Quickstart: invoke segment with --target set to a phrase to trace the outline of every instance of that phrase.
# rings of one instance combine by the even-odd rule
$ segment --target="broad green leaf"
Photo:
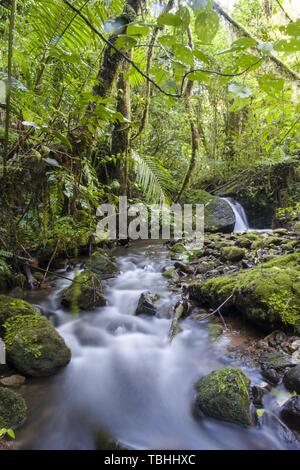
[[[218,55],[236,51],[243,50],[250,48],[252,48],[256,46],[256,42],[254,39],[247,37],[242,37],[233,42],[230,48],[224,50],[218,53]]]
[[[259,59],[257,56],[250,54],[244,54],[237,59],[236,64],[242,68],[246,68],[258,63]],[[257,65],[260,66],[260,64]]]
[[[201,81],[205,82],[210,83],[210,77],[207,73],[199,71],[194,71],[196,72],[192,72],[188,75],[188,79],[194,81]]]
[[[158,17],[157,22],[160,26],[161,25],[171,26],[178,27],[182,25],[183,24],[182,20],[179,15],[177,15],[170,13],[163,13]]]
[[[176,59],[188,65],[193,66],[194,62],[194,58],[193,53],[189,48],[185,46],[180,44],[175,44],[172,49]]]
[[[210,62],[209,58],[206,54],[199,50],[194,50],[193,53],[196,58],[201,61],[207,64],[211,63]]]
[[[13,429],[8,429],[7,432],[8,436],[13,439],[15,439],[15,433]]]
[[[165,35],[160,37],[159,36],[158,42],[162,44],[162,46],[171,48],[175,43],[176,45],[176,38],[173,36],[169,35]]]
[[[207,11],[203,11],[198,14],[195,21],[195,32],[198,38],[202,43],[207,44],[212,42],[218,31],[219,27],[219,15],[215,11],[209,10]]]
[[[266,74],[258,79],[259,85],[261,90],[271,95],[273,95],[279,93],[283,90],[285,82],[286,81],[282,78],[281,78],[274,74]]]
[[[115,43],[115,44],[118,49],[125,50],[133,48],[137,43],[137,39],[132,36],[123,35],[123,36],[118,37]]]
[[[128,35],[145,36],[149,33],[150,28],[148,26],[142,25],[136,25],[132,24],[127,27],[127,33]]]
[[[244,85],[232,83],[228,86],[228,90],[229,92],[234,94],[240,98],[247,98],[251,96],[252,94],[252,89]]]
[[[70,142],[67,137],[66,137],[62,134],[59,132],[55,130],[51,131],[52,135],[62,142],[65,145],[71,150],[72,150],[72,146]]]
[[[295,21],[290,23],[286,26],[283,26],[279,28],[281,32],[290,36],[300,37],[300,21],[299,19]]]
[[[182,27],[185,29],[187,29],[190,23],[191,18],[190,16],[190,12],[188,8],[188,7],[183,6],[181,7],[180,7],[177,13],[177,14],[181,19],[182,23]]]
[[[281,52],[288,53],[286,54],[294,53],[300,51],[300,39],[296,38],[292,38],[294,39],[284,39],[277,42],[274,47],[274,50]]]

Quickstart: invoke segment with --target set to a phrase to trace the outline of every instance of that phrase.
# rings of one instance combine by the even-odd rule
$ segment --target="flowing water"
[[[170,263],[168,253],[161,244],[138,244],[128,250],[121,249],[118,258],[120,273],[115,279],[106,281],[105,290],[109,302],[107,306],[73,319],[59,307],[60,292],[70,281],[60,279],[45,299],[34,299],[46,310],[55,312],[62,324],[58,329],[72,350],[72,360],[68,367],[52,378],[28,381],[25,387],[25,397],[29,406],[29,417],[25,426],[18,431],[17,447],[25,449],[95,449],[95,434],[101,429],[108,432],[125,447],[135,449],[280,449],[286,447],[270,426],[246,428],[204,417],[197,416],[193,411],[194,384],[201,376],[231,363],[224,353],[225,338],[213,344],[208,335],[205,323],[188,318],[182,324],[182,332],[170,343],[167,339],[171,321],[170,314],[179,294],[172,292],[161,272],[163,266]],[[140,294],[148,289],[160,296],[158,303],[159,315],[155,317],[133,316]],[[261,381],[258,372],[248,369],[247,374],[258,385]]]
[[[241,204],[236,201],[232,198],[228,197],[229,198],[221,198],[224,200],[229,204],[234,213],[236,220],[236,222],[234,228],[234,232],[244,232],[248,231],[250,227],[249,224],[245,211]]]

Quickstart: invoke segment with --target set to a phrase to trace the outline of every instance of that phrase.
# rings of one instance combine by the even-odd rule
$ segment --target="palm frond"
[[[135,152],[132,157],[137,180],[137,181],[146,197],[148,202],[157,203],[165,203],[170,204],[171,201],[170,192],[173,188],[173,182],[169,173],[157,159],[145,155],[141,156]]]

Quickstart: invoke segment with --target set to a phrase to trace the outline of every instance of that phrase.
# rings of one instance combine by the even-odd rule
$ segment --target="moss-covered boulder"
[[[219,197],[214,196],[203,190],[189,190],[184,193],[181,202],[189,204],[204,204],[204,213],[205,217],[204,219],[205,231],[210,232],[232,232],[236,221],[234,213],[230,206],[226,201]]]
[[[85,270],[76,276],[73,281],[72,284],[63,290],[61,302],[64,307],[82,310],[90,310],[100,306],[106,305],[106,300],[103,294],[102,289],[101,279],[99,275],[89,270]]]
[[[62,367],[66,366],[69,362],[71,358],[71,353],[64,340],[45,317],[37,315],[17,315],[5,321],[4,327],[6,332],[4,339],[6,347],[7,357],[8,363],[25,376],[31,376],[35,377],[48,376],[54,374]]]
[[[90,270],[96,273],[102,277],[105,277],[109,275],[109,276],[117,272],[117,268],[116,264],[112,261],[104,251],[100,249],[97,249],[92,255],[89,261],[88,266]]]
[[[196,404],[205,415],[218,419],[244,425],[252,425],[252,420],[250,410],[250,402],[249,389],[250,381],[240,369],[228,367],[213,372],[199,380],[196,385]]]
[[[230,301],[226,304],[227,308],[234,308],[250,320],[265,329],[270,330],[279,327],[288,329],[297,333],[300,333],[300,251],[289,255],[277,257],[256,267],[243,271],[236,275],[219,277],[200,283],[195,283],[189,286],[189,290],[191,297],[201,303],[207,303],[213,307],[219,306],[232,294]]]
[[[234,246],[228,246],[221,249],[221,256],[223,260],[233,262],[237,262],[241,261],[244,257],[246,253],[245,249],[240,247]]]
[[[39,314],[40,312],[38,308],[23,300],[11,297],[4,295],[0,295],[0,328],[8,318],[13,317],[17,315],[30,315]]]
[[[0,429],[2,428],[15,429],[21,426],[25,422],[27,414],[27,409],[25,401],[21,395],[9,389],[0,386]]]

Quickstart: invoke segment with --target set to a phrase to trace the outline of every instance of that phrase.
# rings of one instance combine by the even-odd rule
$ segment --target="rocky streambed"
[[[300,370],[299,299],[299,240],[296,234],[280,230],[271,233],[217,234],[208,235],[201,250],[187,249],[181,241],[166,246],[141,243],[108,254],[97,249],[89,260],[80,261],[72,272],[63,268],[58,271],[59,278],[51,278],[48,288],[24,294],[28,301],[2,295],[0,314],[2,332],[8,352],[8,366],[2,367],[0,373],[0,427],[18,429],[14,448],[37,449],[86,449],[123,447],[141,449],[299,449],[299,374]]]

